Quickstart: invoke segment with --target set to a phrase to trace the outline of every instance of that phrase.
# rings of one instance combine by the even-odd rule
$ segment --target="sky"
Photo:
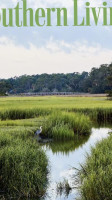
[[[60,8],[64,7],[68,9],[68,22],[72,25],[65,27],[59,27],[55,26],[56,15],[52,15],[52,21],[54,25],[51,27],[46,26],[42,27],[34,26],[36,27],[20,27],[22,28],[15,27],[5,28],[0,23],[0,78],[7,78],[16,76],[20,76],[24,74],[33,75],[33,74],[52,73],[67,73],[87,71],[89,72],[94,67],[98,67],[102,64],[109,64],[112,60],[112,26],[102,26],[102,13],[101,13],[99,25],[95,26],[92,18],[92,27],[76,27],[72,26],[73,18],[73,0],[27,0],[28,4],[28,7],[35,9],[39,8],[60,7]],[[1,8],[12,8],[16,6],[19,1],[21,6],[21,0],[0,0],[0,14],[1,12]],[[85,17],[85,11],[84,6],[85,0],[78,0],[79,10],[79,22],[84,15]],[[91,6],[102,6],[102,0],[90,0]],[[112,2],[111,5],[108,0],[107,2],[112,6]]]

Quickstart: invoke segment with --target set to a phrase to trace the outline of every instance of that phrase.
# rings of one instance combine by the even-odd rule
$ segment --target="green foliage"
[[[9,119],[13,120],[18,119],[26,119],[38,117],[43,116],[41,117],[45,118],[53,112],[61,111],[78,112],[83,113],[86,115],[88,115],[93,119],[97,121],[99,120],[103,122],[106,120],[111,120],[112,118],[112,102],[103,97],[13,97],[9,98],[0,98],[0,116],[1,120],[5,120]]]
[[[46,115],[50,113],[50,111],[46,109],[34,109],[36,108],[32,109],[20,109],[14,108],[16,109],[9,109],[2,112],[1,112],[0,116],[1,120],[12,119],[10,120],[21,119],[25,119],[37,117],[41,115]]]
[[[109,69],[108,78],[107,76],[108,82],[108,83],[111,89],[108,91],[108,94],[109,100],[112,100],[112,62]]]
[[[2,177],[1,180],[0,187],[2,191],[4,191],[9,194],[14,197],[21,196],[27,197],[32,196],[32,197],[37,196],[37,197],[44,194],[44,188],[46,181],[46,177],[47,161],[44,153],[41,151],[39,149],[35,143],[28,141],[24,143],[24,142],[18,140],[17,143],[20,143],[20,145],[11,145],[7,147],[2,149],[0,152],[0,172]]]
[[[6,81],[8,80],[2,80],[1,78],[0,83],[0,96],[5,96],[7,91],[11,90],[11,86],[10,82]]]
[[[105,93],[105,91],[111,90],[112,82],[112,64],[109,65],[105,64],[106,65],[102,65],[98,68],[93,68],[90,73],[86,72],[79,73],[59,74],[46,74],[29,76],[25,75],[18,77],[16,77],[5,80],[4,79],[0,80],[0,90],[3,95],[7,92],[10,94],[16,94],[34,92],[77,92],[96,93]]]
[[[91,123],[89,117],[86,116],[82,114],[77,113],[63,112],[55,112],[51,115],[50,115],[44,127],[43,132],[43,136],[51,137],[52,138],[56,140],[64,140],[73,139],[75,134],[79,134],[79,135],[83,134],[84,135],[89,134],[91,129]]]
[[[36,128],[40,126],[40,123],[44,123],[42,122],[46,120],[42,117],[38,117],[38,118],[24,119],[10,120],[0,121],[0,127],[5,126],[13,126],[11,127],[16,126],[22,126],[30,128],[31,126],[31,128],[34,127],[35,128],[36,126]]]
[[[98,107],[100,108],[83,108],[73,109],[73,111],[83,113],[86,115],[90,116],[91,120],[93,120],[95,123],[95,121],[99,123],[110,122],[112,122],[112,109],[107,107],[108,108],[102,108]]]
[[[112,102],[108,101],[104,98],[95,97],[90,98],[88,97],[84,98],[72,97],[18,97],[9,98],[0,98],[0,119],[1,117],[0,126],[0,187],[1,191],[5,192],[6,199],[15,198],[38,198],[38,196],[42,196],[45,192],[47,181],[47,172],[48,174],[47,166],[48,162],[44,152],[39,147],[36,141],[32,137],[39,126],[43,125],[43,137],[47,136],[57,141],[63,141],[67,142],[65,146],[61,145],[60,146],[61,151],[64,152],[63,147],[67,153],[69,148],[75,148],[73,144],[72,145],[67,141],[76,141],[77,134],[82,135],[90,134],[89,133],[91,129],[91,123],[88,114],[92,119],[107,120],[112,119]],[[53,147],[55,153],[57,149]]]
[[[71,141],[69,140],[75,141],[77,134],[82,135],[90,134],[89,133],[91,129],[91,124],[90,120],[88,116],[95,120],[99,120],[103,121],[107,120],[112,119],[112,102],[108,101],[104,98],[94,97],[81,97],[83,98],[75,97],[15,97],[11,98],[0,98],[0,118],[2,119],[0,122],[0,186],[1,190],[5,192],[6,195],[10,195],[6,199],[16,196],[25,198],[29,197],[38,198],[38,196],[42,196],[45,192],[47,180],[47,159],[44,153],[38,146],[37,142],[32,139],[32,137],[39,126],[43,125],[43,137],[47,136],[57,141]],[[69,143],[67,143],[67,152],[70,145],[71,151],[74,147]],[[61,144],[60,148],[63,153],[65,147]],[[55,153],[57,149],[53,147]],[[15,178],[17,173],[17,182]],[[20,184],[18,184],[18,180],[19,178]],[[36,174],[38,169],[38,175]]]
[[[86,163],[81,166],[81,171],[79,172],[80,182],[81,180],[80,191],[80,199],[83,200],[105,200],[110,200],[112,197],[112,134],[111,136],[97,144],[96,147],[91,149],[91,155],[88,155],[86,161]]]
[[[108,97],[112,97],[112,91],[109,91]]]
[[[4,127],[2,127],[0,131],[0,189],[3,196],[4,194],[6,198],[14,198],[19,199],[17,198],[39,197],[44,195],[46,187],[47,182],[47,178],[48,168],[47,169],[48,162],[45,154],[39,146],[35,140],[33,140],[31,136],[34,135],[34,131],[37,129],[25,127],[8,127],[8,130]]]

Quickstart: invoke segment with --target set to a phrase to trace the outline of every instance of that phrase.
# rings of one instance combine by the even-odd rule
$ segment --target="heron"
[[[42,131],[42,126],[39,127],[41,128],[37,130],[35,134],[35,135],[39,135]]]

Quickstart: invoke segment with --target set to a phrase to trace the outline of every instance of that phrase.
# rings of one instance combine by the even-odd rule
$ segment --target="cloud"
[[[47,43],[45,47],[38,48],[30,43],[30,48],[28,49],[22,46],[16,46],[13,41],[9,40],[8,38],[2,37],[0,39],[0,51],[1,49],[0,58],[0,78],[5,78],[23,75],[23,74],[27,74],[32,75],[32,74],[51,73],[66,73],[75,72],[90,71],[92,67],[98,67],[100,64],[105,63],[110,63],[112,60],[112,50],[107,49],[102,47],[97,44],[93,46],[89,46],[87,42],[85,41],[82,43],[75,42],[71,45],[68,43],[63,42],[65,41],[58,42],[60,41],[53,41],[53,39],[50,39]]]

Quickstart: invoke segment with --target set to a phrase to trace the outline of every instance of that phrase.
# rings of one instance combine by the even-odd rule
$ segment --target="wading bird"
[[[42,131],[42,126],[40,126],[40,129],[36,131],[35,135],[39,135]]]

